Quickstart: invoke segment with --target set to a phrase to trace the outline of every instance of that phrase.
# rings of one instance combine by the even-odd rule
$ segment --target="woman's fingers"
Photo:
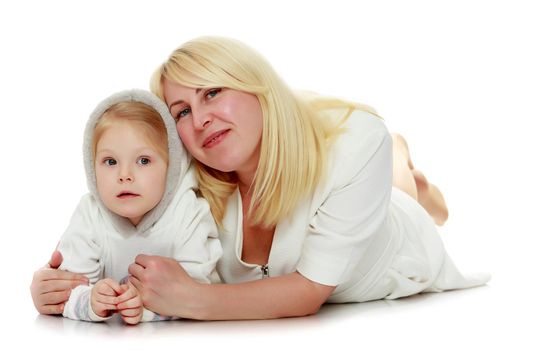
[[[135,260],[135,264],[137,264],[144,268],[144,266],[145,268],[152,259],[152,256],[143,254],[140,254],[136,256]]]
[[[68,299],[72,289],[80,285],[85,285],[89,283],[86,277],[66,271],[61,271],[47,267],[40,269],[34,273],[30,289],[35,308],[42,314],[61,313],[63,309],[63,303]],[[61,261],[61,253],[55,252],[50,262],[53,265]]]
[[[83,281],[88,283],[88,278],[83,275],[77,274],[67,271],[48,268],[42,268],[34,273],[33,281],[37,282],[53,280],[70,280]]]
[[[78,286],[87,283],[77,280],[47,280],[49,281],[36,282],[34,281],[31,286],[31,293],[33,301],[37,311],[42,314],[57,314],[63,312],[64,303],[68,300],[72,289]]]
[[[63,260],[63,257],[59,250],[55,250],[52,254],[50,259],[47,265],[46,266],[50,268],[57,269],[61,264]]]
[[[64,309],[64,303],[60,304],[52,305],[41,305],[41,306],[37,308],[39,313],[45,315],[47,315],[62,314]]]
[[[129,282],[141,293],[143,290],[143,286],[141,282],[135,277],[131,276],[130,278],[129,276]]]
[[[133,263],[129,265],[128,270],[129,274],[138,278],[139,280],[142,276],[142,273],[143,275],[145,268],[140,265],[136,263]]]
[[[80,285],[84,285],[88,284],[88,278],[81,279],[82,276],[65,271],[61,271],[47,268],[35,271],[30,289],[34,303],[38,312],[43,313],[47,312],[43,307],[50,304],[56,304],[65,302],[69,296],[72,289]],[[47,308],[48,310],[52,308]]]
[[[43,294],[41,298],[42,305],[45,306],[50,305],[54,305],[64,303],[68,300],[71,293],[71,290],[63,290],[61,291],[51,292]]]
[[[84,285],[88,284],[79,280],[47,280],[40,283],[36,286],[36,291],[40,294],[46,294],[46,293],[70,290],[80,285]]]

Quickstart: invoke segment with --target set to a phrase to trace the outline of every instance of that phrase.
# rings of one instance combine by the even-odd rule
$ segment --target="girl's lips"
[[[137,197],[140,195],[129,192],[124,192],[119,194],[118,193],[117,198],[132,198]]]
[[[205,148],[211,148],[221,142],[231,129],[225,129],[227,130],[222,130],[214,133],[207,137],[204,141],[202,147]]]

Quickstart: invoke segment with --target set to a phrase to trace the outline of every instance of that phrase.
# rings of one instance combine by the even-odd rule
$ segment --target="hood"
[[[181,142],[176,130],[175,122],[164,102],[153,94],[147,91],[134,89],[116,93],[99,103],[90,116],[85,129],[83,148],[84,165],[86,170],[87,182],[89,190],[105,214],[111,220],[113,225],[119,232],[124,234],[143,233],[149,229],[162,215],[173,198],[180,179],[184,177],[188,169],[190,161],[190,157]],[[169,162],[167,174],[166,187],[162,199],[157,206],[147,213],[145,215],[136,227],[126,218],[120,216],[114,213],[107,208],[100,199],[97,191],[95,171],[92,156],[92,137],[97,122],[106,110],[113,105],[120,102],[127,102],[134,101],[143,103],[155,109],[161,116],[166,126],[168,138]]]

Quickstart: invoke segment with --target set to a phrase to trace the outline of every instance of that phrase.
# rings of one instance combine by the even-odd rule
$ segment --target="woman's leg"
[[[428,182],[428,181],[422,172],[414,168],[411,159],[408,146],[404,138],[398,134],[392,134],[393,142],[393,186],[398,188],[407,193],[421,204],[433,218],[436,224],[442,226],[448,218],[448,210],[442,194],[436,186]]]

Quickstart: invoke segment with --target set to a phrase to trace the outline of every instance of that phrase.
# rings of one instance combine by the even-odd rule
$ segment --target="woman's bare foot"
[[[418,201],[432,217],[437,225],[442,226],[448,218],[448,210],[443,195],[436,186],[428,182],[428,181],[422,172],[416,169],[411,169],[417,187]]]
[[[436,186],[430,183],[422,172],[414,168],[406,140],[399,134],[392,134],[393,140],[393,185],[401,189],[419,202],[434,220],[437,225],[442,226],[446,221],[448,217],[448,210],[442,194]]]

